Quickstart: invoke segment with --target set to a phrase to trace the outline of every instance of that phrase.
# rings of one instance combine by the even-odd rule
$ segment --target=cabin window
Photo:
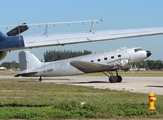
[[[111,56],[111,59],[114,59],[114,56]]]
[[[99,59],[97,59],[97,61],[102,61]]]
[[[107,60],[107,57],[105,57],[104,60]]]
[[[121,57],[121,55],[118,55],[118,57]]]
[[[91,60],[91,62],[94,62],[94,60]]]

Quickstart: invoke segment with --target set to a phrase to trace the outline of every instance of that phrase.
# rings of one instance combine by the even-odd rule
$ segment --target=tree
[[[60,51],[53,50],[51,51],[46,51],[44,54],[44,61],[47,62],[59,60],[68,59],[66,58],[71,58],[83,55],[90,54],[93,52],[86,50],[82,51],[84,52],[80,51],[73,51],[67,50],[69,51],[63,50],[65,51],[58,50]]]
[[[8,69],[10,69],[11,62],[4,62],[0,65],[7,68]]]
[[[16,63],[16,61],[11,61],[13,62],[4,62],[0,65],[7,68],[8,69],[14,69],[12,68],[17,69],[19,68],[19,63]]]
[[[159,70],[163,68],[163,62],[160,60],[145,60],[147,61],[143,61],[137,64],[137,67],[140,68],[145,68],[147,70]]]
[[[156,60],[154,64],[155,68],[158,70],[160,70],[163,66],[163,62],[160,60]]]
[[[18,69],[19,67],[19,63],[16,63],[16,61],[12,61],[10,64],[10,68],[13,69]]]

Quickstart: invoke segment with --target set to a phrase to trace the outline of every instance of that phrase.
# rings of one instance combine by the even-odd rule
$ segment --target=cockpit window
[[[143,50],[140,48],[136,48],[138,49],[134,49],[134,52],[137,52]]]
[[[140,51],[143,49],[139,48],[137,49]]]

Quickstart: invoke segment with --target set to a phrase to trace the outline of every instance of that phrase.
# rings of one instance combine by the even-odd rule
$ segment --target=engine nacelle
[[[7,55],[7,51],[0,51],[0,60],[1,60]]]
[[[125,69],[128,68],[126,69],[130,68],[129,61],[128,59],[124,59],[122,60],[121,61],[122,69]]]

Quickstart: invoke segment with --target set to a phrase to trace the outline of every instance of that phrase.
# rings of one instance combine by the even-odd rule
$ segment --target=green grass
[[[13,76],[17,74],[19,72],[17,71],[0,71],[0,76]]]
[[[97,89],[90,87],[77,86],[67,85],[62,85],[50,83],[34,82],[36,80],[30,81],[32,79],[23,78],[21,79],[0,79],[0,119],[52,119],[85,118],[111,118],[115,119],[122,118],[131,118],[137,116],[137,117],[150,118],[148,117],[155,118],[159,118],[163,117],[163,96],[157,94],[157,100],[155,103],[156,111],[148,111],[148,94],[138,93],[132,93],[125,91],[120,91],[105,89]],[[84,101],[87,103],[83,105],[79,104]]]

